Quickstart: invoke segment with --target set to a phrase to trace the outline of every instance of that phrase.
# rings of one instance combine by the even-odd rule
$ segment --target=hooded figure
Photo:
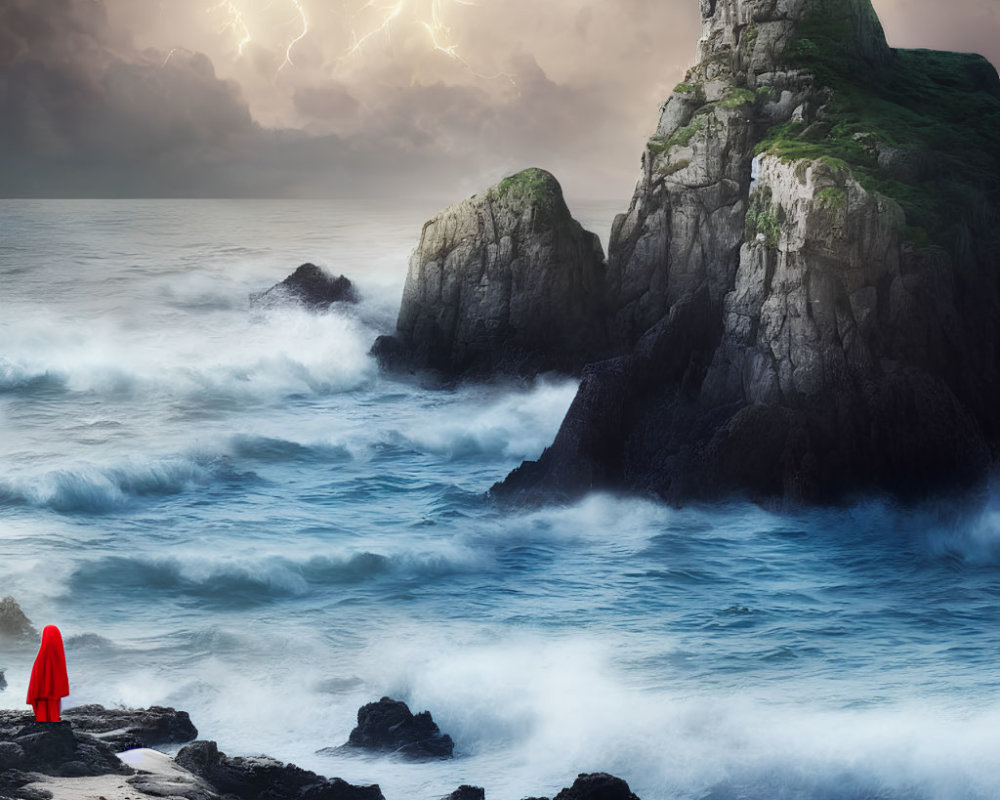
[[[34,707],[36,720],[44,722],[59,722],[60,716],[61,698],[69,695],[69,688],[65,655],[61,633],[55,625],[48,625],[43,629],[40,649],[32,669],[26,702]]]

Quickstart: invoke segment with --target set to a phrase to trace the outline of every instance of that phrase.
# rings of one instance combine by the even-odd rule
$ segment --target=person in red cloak
[[[69,687],[65,655],[61,633],[55,625],[48,625],[43,629],[40,649],[32,669],[26,702],[33,706],[36,720],[43,722],[60,722],[61,698],[69,695]]]

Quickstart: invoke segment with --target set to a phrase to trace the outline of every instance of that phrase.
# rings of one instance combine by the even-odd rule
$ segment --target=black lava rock
[[[624,780],[606,773],[580,773],[571,787],[565,788],[556,795],[555,800],[639,800]]]
[[[339,778],[329,779],[291,764],[286,764],[265,756],[247,757],[229,757],[219,751],[215,741],[197,741],[182,748],[174,759],[177,764],[200,777],[222,794],[245,800],[385,800],[378,785],[355,786]]]
[[[74,729],[93,735],[117,751],[141,747],[188,742],[197,738],[198,733],[187,712],[167,707],[153,706],[146,709],[107,709],[99,705],[82,705],[62,711],[62,719],[72,722]]]
[[[266,308],[279,305],[298,304],[315,311],[325,310],[335,302],[358,303],[357,293],[351,281],[344,276],[332,277],[319,267],[308,262],[296,269],[294,273],[284,280],[266,291],[254,293],[250,296],[251,307]]]
[[[106,774],[132,774],[133,770],[120,760],[110,746],[93,736],[75,729],[71,721],[37,723],[31,713],[0,711],[0,792],[22,786],[21,773],[33,772],[62,777],[92,776]]]
[[[455,744],[449,735],[442,733],[427,710],[413,716],[406,703],[383,696],[377,703],[369,703],[358,710],[358,725],[351,733],[345,747],[350,747],[390,753],[414,760],[451,759]]]
[[[485,791],[483,788],[469,785],[462,785],[450,794],[446,796],[443,800],[485,800]]]

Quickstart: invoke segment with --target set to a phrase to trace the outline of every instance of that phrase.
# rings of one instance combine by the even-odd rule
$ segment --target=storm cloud
[[[546,0],[481,0],[475,5],[455,0],[395,0],[378,6],[358,0],[335,4],[305,0],[0,0],[0,195],[9,196],[376,196],[385,192],[450,197],[475,190],[514,169],[536,164],[557,173],[572,196],[626,199],[635,180],[642,143],[654,127],[658,106],[692,61],[700,24],[696,0]],[[934,0],[875,0],[891,44],[981,51],[996,63],[1000,56],[1000,12],[991,0],[953,0],[945,10]]]

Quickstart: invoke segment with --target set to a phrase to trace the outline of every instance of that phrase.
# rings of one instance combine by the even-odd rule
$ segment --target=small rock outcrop
[[[343,275],[333,277],[316,265],[308,263],[299,267],[286,279],[265,291],[251,294],[250,301],[252,308],[268,308],[284,305],[299,305],[314,311],[322,311],[327,309],[334,303],[357,303],[358,299],[356,291],[351,281]]]
[[[981,56],[890,49],[869,0],[702,0],[703,30],[697,63],[664,104],[656,133],[647,144],[632,206],[614,222],[609,249],[608,282],[620,355],[587,368],[578,393],[551,448],[493,488],[497,497],[539,499],[603,488],[648,492],[674,502],[739,495],[760,501],[836,502],[860,493],[887,493],[906,500],[972,486],[984,479],[1000,450],[1000,135],[991,120],[1000,116],[1000,78]]]
[[[545,170],[529,169],[505,179],[487,191],[446,209],[424,225],[419,245],[411,258],[395,335],[378,339],[372,351],[385,367],[415,370],[432,370],[451,378],[465,376],[485,377],[498,373],[528,376],[547,370],[576,372],[587,362],[607,351],[608,337],[605,323],[604,254],[597,236],[584,230],[569,213],[559,183]]]
[[[456,790],[445,796],[442,800],[485,800],[485,791],[482,787],[478,787],[469,785],[461,785]]]
[[[352,730],[344,747],[383,752],[414,760],[451,759],[455,745],[450,736],[442,733],[428,710],[413,715],[406,703],[383,696],[378,702],[367,704],[359,709],[357,717],[357,726]]]
[[[74,729],[94,736],[117,751],[188,742],[197,738],[198,733],[187,712],[167,707],[154,706],[144,709],[107,709],[99,705],[81,705],[62,711],[62,718],[72,724]]]
[[[0,600],[0,637],[6,637],[18,639],[36,638],[39,634],[13,597],[8,596]]]
[[[633,792],[625,780],[606,773],[580,773],[570,788],[565,788],[557,794],[554,800],[640,800]]]
[[[632,791],[627,782],[622,779],[606,773],[580,773],[571,787],[562,789],[553,800],[640,800]],[[532,797],[523,800],[549,800],[548,798]]]
[[[0,792],[17,789],[32,781],[26,773],[39,773],[50,776],[71,777],[117,774],[128,775],[134,772],[119,759],[112,748],[95,737],[75,729],[69,721],[40,723],[35,721],[32,713],[0,711]]]
[[[221,794],[244,800],[347,800],[385,800],[378,785],[356,786],[337,778],[329,779],[291,764],[285,764],[267,756],[245,757],[230,757],[220,752],[214,741],[197,741],[182,748],[174,759],[178,765],[203,779]]]

